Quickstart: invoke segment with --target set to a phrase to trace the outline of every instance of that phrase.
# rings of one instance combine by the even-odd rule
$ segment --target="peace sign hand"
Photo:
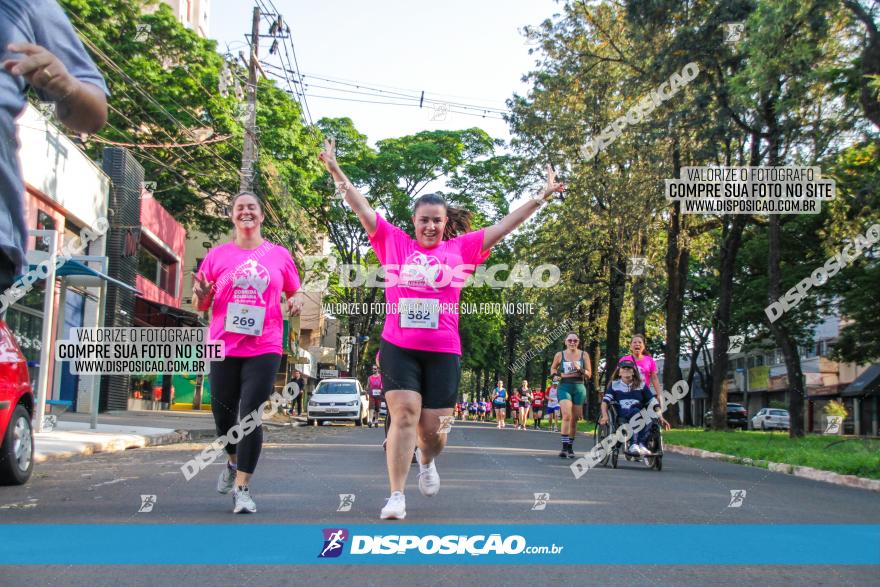
[[[198,272],[193,272],[193,294],[201,303],[208,300],[213,296],[214,288],[214,281],[209,281]]]
[[[544,187],[542,191],[542,196],[545,200],[553,193],[565,191],[566,187],[564,184],[556,181],[556,173],[551,164],[546,165],[547,179]]]
[[[335,154],[336,148],[336,142],[335,138],[331,137],[324,140],[324,148],[318,156],[318,158],[324,165],[328,172],[332,172],[338,169],[338,165]]]

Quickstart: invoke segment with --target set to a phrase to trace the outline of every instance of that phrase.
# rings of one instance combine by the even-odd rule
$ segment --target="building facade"
[[[19,153],[25,185],[26,224],[30,230],[48,230],[57,232],[56,249],[61,250],[87,229],[91,229],[108,217],[108,195],[111,179],[55,124],[52,110],[42,111],[29,104],[16,123],[20,147]],[[73,276],[57,277],[51,285],[39,279],[30,293],[9,308],[6,319],[29,362],[29,372],[33,384],[37,381],[42,369],[48,372],[47,399],[71,401],[71,409],[81,412],[89,412],[99,384],[99,375],[72,375],[68,362],[54,361],[54,353],[44,353],[44,348],[53,349],[57,338],[67,338],[71,328],[95,326],[102,323],[103,288],[95,286],[95,282]],[[106,237],[91,241],[86,250],[73,257],[84,266],[99,271],[106,265]],[[48,257],[49,248],[48,238],[30,237],[27,244],[29,263],[34,264]],[[49,340],[42,340],[41,334],[44,324],[46,295],[51,297],[51,334]],[[69,261],[67,270],[75,265]]]

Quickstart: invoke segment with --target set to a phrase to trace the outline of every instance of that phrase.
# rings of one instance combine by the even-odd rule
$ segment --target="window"
[[[138,273],[145,278],[155,284],[164,291],[172,295],[176,295],[177,267],[177,263],[160,258],[142,246],[138,251]]]
[[[765,362],[764,361],[764,357],[763,355],[759,355],[755,357],[755,366],[764,366]]]
[[[324,383],[322,382],[317,388],[314,393],[317,394],[357,394],[357,388],[353,383],[341,382],[334,382]]]

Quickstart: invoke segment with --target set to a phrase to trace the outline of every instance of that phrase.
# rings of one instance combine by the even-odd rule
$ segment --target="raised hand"
[[[318,156],[318,158],[324,165],[327,170],[332,173],[334,170],[338,169],[338,164],[336,160],[335,150],[336,148],[336,139],[332,137],[324,140],[324,148]]]
[[[565,191],[566,187],[564,184],[556,181],[556,173],[552,166],[548,164],[546,167],[547,179],[544,187],[542,191],[542,195],[545,199],[550,195],[556,192],[561,192]]]
[[[213,294],[214,283],[213,281],[209,281],[198,272],[193,272],[193,295],[201,302],[210,299]]]
[[[300,292],[298,292],[292,296],[288,297],[286,303],[287,308],[287,312],[289,316],[299,316],[302,310],[304,299],[304,295]]]

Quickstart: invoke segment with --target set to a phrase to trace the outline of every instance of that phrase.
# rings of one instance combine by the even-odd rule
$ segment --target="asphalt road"
[[[811,481],[756,468],[667,454],[662,472],[622,460],[618,470],[598,468],[575,480],[566,461],[558,458],[559,435],[536,431],[496,430],[492,424],[455,423],[448,447],[437,463],[442,482],[440,494],[430,499],[418,494],[415,472],[411,472],[407,492],[407,524],[875,524],[880,523],[880,500],[876,493]],[[217,494],[214,488],[221,464],[214,464],[187,483],[179,467],[205,445],[180,444],[40,464],[28,486],[0,488],[0,523],[127,524],[327,524],[338,525],[379,524],[378,513],[388,494],[380,429],[327,426],[270,429],[251,490],[260,512],[250,516],[231,514],[231,497]],[[162,583],[169,585],[292,585],[347,581],[370,585],[406,584],[419,585],[572,585],[576,584],[681,585],[880,585],[880,568],[865,566],[527,566],[312,566],[161,566]],[[0,585],[156,585],[156,566],[6,566],[0,569]],[[650,537],[635,537],[631,545],[605,545],[599,535],[583,537],[582,549],[651,547]],[[338,513],[339,494],[355,494],[352,510]],[[157,496],[153,512],[137,513],[144,494]],[[730,490],[747,490],[741,507],[730,507]],[[545,510],[533,510],[535,493],[550,493]],[[186,544],[140,545],[134,547],[186,549]],[[581,435],[574,449],[580,454],[592,444]],[[706,548],[737,550],[738,544],[706,544]],[[258,527],[254,533],[243,533],[243,539],[259,540]],[[285,548],[284,544],[266,544],[266,548]]]

